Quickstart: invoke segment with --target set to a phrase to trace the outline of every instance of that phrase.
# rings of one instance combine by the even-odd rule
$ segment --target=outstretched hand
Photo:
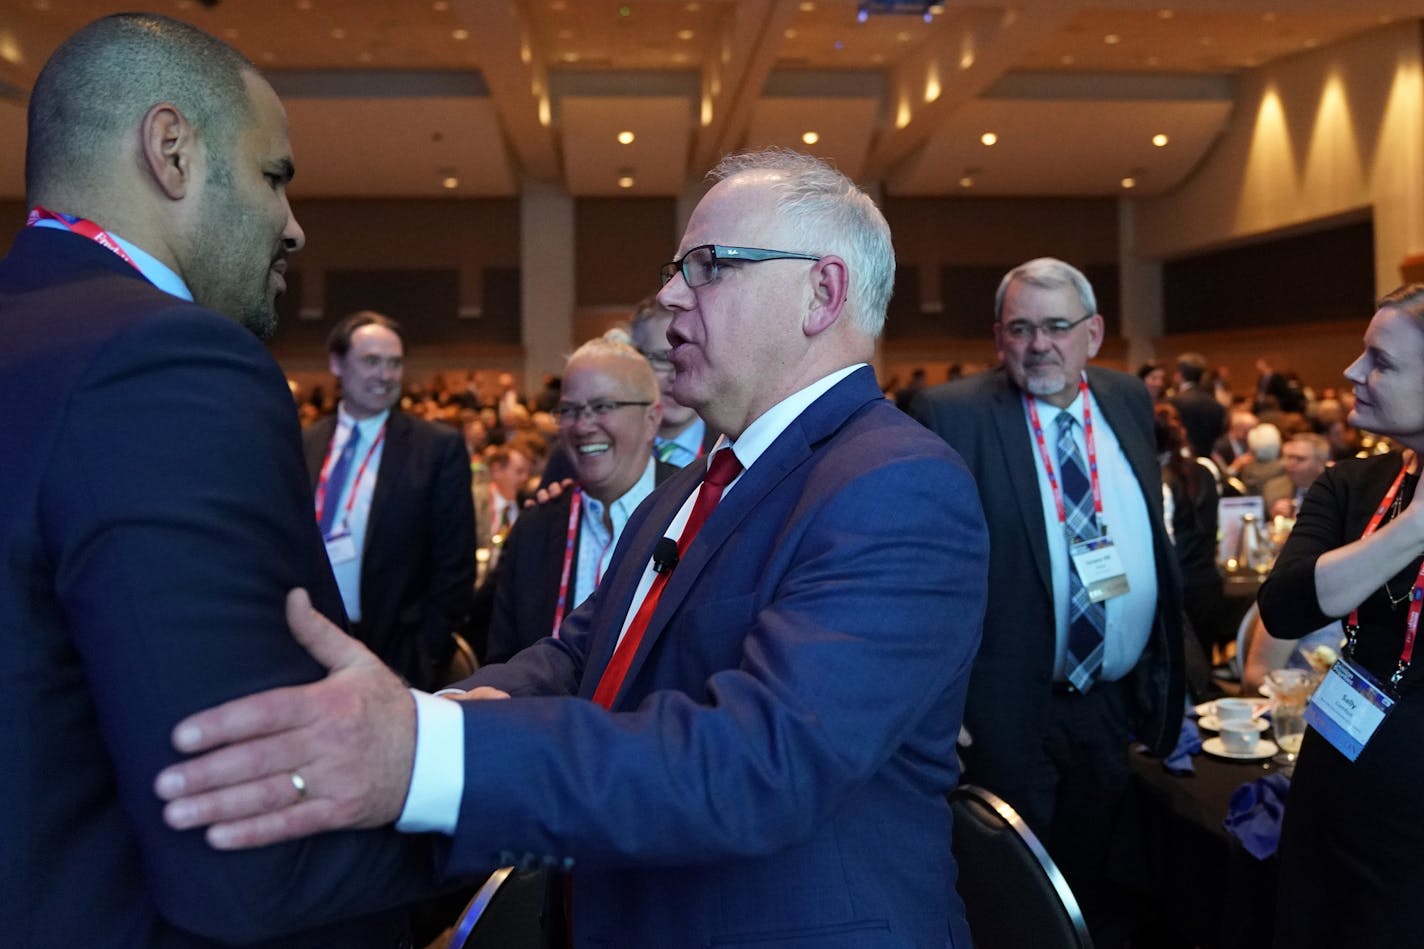
[[[415,702],[406,687],[378,658],[315,610],[303,589],[287,594],[286,617],[296,639],[329,671],[320,682],[257,693],[195,714],[178,723],[171,735],[175,748],[184,753],[207,753],[162,770],[154,784],[158,796],[166,801],[164,820],[177,830],[207,826],[207,842],[219,849],[251,848],[340,828],[381,826],[397,820],[404,805],[413,763],[415,739]]]

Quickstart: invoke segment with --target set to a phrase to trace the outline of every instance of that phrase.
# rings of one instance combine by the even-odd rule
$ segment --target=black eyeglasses
[[[584,403],[563,402],[557,405],[553,412],[560,424],[565,425],[574,424],[586,415],[596,420],[604,418],[617,409],[633,406],[645,407],[651,405],[651,401],[626,401],[599,399]]]
[[[1059,339],[1064,337],[1076,327],[1090,319],[1095,314],[1088,314],[1076,320],[1052,319],[1040,323],[1024,320],[1019,320],[1002,324],[1004,333],[1010,338],[1017,341],[1032,341],[1040,331],[1052,339]]]
[[[800,260],[819,261],[822,256],[794,252],[757,248],[709,244],[691,248],[680,259],[664,264],[660,269],[661,283],[666,284],[680,271],[689,288],[696,288],[709,284],[717,278],[719,263],[731,261],[762,262],[773,260]]]

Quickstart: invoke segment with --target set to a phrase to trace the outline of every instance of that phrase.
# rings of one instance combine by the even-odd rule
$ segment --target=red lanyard
[[[1397,685],[1412,662],[1412,654],[1422,608],[1424,604],[1424,564],[1422,564],[1410,593],[1410,605],[1407,618],[1405,639],[1396,670],[1391,677],[1391,684]],[[1379,526],[1386,511],[1391,507],[1414,460],[1412,453],[1408,453],[1399,472],[1362,533],[1361,539],[1369,537]],[[1345,626],[1348,654],[1353,655],[1357,635],[1359,631],[1358,606],[1349,613]]]
[[[582,505],[582,490],[575,487],[572,497],[566,535],[566,543],[560,582],[552,627],[551,636],[558,638],[559,631],[566,609],[569,584],[573,562],[574,548],[578,535]]]
[[[384,422],[356,473],[343,515],[342,526],[348,522],[361,481],[372,457],[382,443],[386,426]],[[316,519],[320,524],[325,505],[330,469],[339,453],[330,451],[321,471],[316,492]],[[356,427],[353,423],[352,433],[348,438],[352,437],[356,431]]]
[[[141,269],[130,256],[108,232],[90,220],[70,215],[62,215],[37,205],[28,213],[26,226],[33,226],[43,220],[56,222],[69,231],[92,240],[115,254],[136,270],[142,273]]]
[[[1099,479],[1088,387],[1085,374],[1080,377],[1080,394],[1083,410],[1083,424],[1088,457],[1089,472],[1095,510],[1103,533],[1108,533],[1104,520],[1101,490]],[[1067,516],[1061,490],[1047,446],[1034,398],[1025,394],[1032,429],[1050,485],[1060,523],[1066,524]]]

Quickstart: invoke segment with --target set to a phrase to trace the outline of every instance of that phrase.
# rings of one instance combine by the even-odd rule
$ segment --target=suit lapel
[[[873,372],[865,367],[842,380],[816,400],[780,434],[716,507],[678,564],[664,590],[613,705],[617,708],[669,621],[691,593],[704,568],[732,534],[778,485],[812,456],[815,446],[836,432],[857,410],[872,401],[883,397],[875,383]],[[674,515],[701,480],[705,465],[695,466],[696,482],[682,490],[665,492],[677,502],[659,504],[666,516],[648,518],[661,529],[640,531],[638,550],[650,550]],[[632,581],[635,586],[647,562],[646,556],[637,561],[638,572]],[[629,593],[622,612],[614,614],[621,621],[632,601]],[[601,657],[600,673],[613,652],[609,648]],[[588,694],[597,686],[595,678]]]
[[[370,549],[370,539],[377,532],[386,503],[400,478],[400,471],[408,455],[411,431],[410,417],[393,408],[386,423],[383,448],[369,510],[366,529],[367,549]]]
[[[999,369],[1001,384],[994,391],[993,417],[1016,505],[1022,519],[1040,581],[1045,590],[1052,591],[1052,577],[1037,469],[1038,465],[1030,446],[1031,434],[1024,414],[1023,395]]]

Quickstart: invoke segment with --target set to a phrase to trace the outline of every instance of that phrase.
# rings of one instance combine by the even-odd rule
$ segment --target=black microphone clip
[[[656,543],[652,556],[652,563],[653,569],[656,574],[670,573],[677,565],[679,561],[679,554],[676,541],[669,537],[663,537]]]

